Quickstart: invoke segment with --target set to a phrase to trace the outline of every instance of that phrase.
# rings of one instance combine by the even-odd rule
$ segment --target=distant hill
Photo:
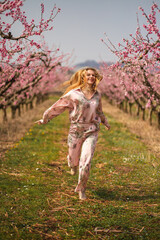
[[[97,68],[98,69],[102,63],[103,62],[98,62],[94,60],[86,60],[86,61],[79,63],[74,66],[76,70],[77,69],[85,67],[90,67]],[[113,62],[106,62],[107,65],[109,65],[113,64]]]

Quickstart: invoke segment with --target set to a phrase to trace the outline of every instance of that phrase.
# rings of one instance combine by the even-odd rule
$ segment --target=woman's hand
[[[108,124],[106,127],[107,130],[110,130],[111,126]]]
[[[40,125],[43,124],[44,124],[43,119],[41,119],[35,122],[35,123]]]

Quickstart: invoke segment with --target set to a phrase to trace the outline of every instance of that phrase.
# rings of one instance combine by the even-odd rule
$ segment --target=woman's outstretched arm
[[[41,124],[45,124],[49,122],[50,120],[64,112],[67,109],[72,109],[73,107],[72,102],[69,96],[64,96],[62,97],[49,108],[44,112],[43,117],[43,118],[35,122],[36,123]]]

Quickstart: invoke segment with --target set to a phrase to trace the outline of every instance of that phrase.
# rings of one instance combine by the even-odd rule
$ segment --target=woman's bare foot
[[[83,191],[79,191],[79,199],[81,200],[85,200],[86,198],[85,192]]]
[[[73,167],[71,167],[71,173],[70,171],[71,175],[75,175],[77,172],[77,166]]]

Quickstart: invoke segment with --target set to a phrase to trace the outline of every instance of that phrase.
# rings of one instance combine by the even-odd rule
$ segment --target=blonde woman
[[[89,68],[84,68],[77,71],[66,84],[70,85],[66,90],[63,96],[48,109],[43,113],[43,119],[36,122],[39,124],[45,124],[49,122],[49,121],[63,112],[67,109],[69,110],[70,121],[71,123],[68,138],[68,145],[69,149],[68,156],[68,164],[71,169],[71,174],[75,176],[79,165],[79,173],[78,184],[76,187],[75,192],[79,192],[79,198],[82,200],[86,199],[85,192],[91,164],[91,162],[94,152],[98,136],[99,127],[100,123],[104,124],[109,131],[110,126],[102,110],[101,97],[100,93],[97,90],[98,83],[102,80],[102,76],[101,76],[96,69],[88,67]]]

